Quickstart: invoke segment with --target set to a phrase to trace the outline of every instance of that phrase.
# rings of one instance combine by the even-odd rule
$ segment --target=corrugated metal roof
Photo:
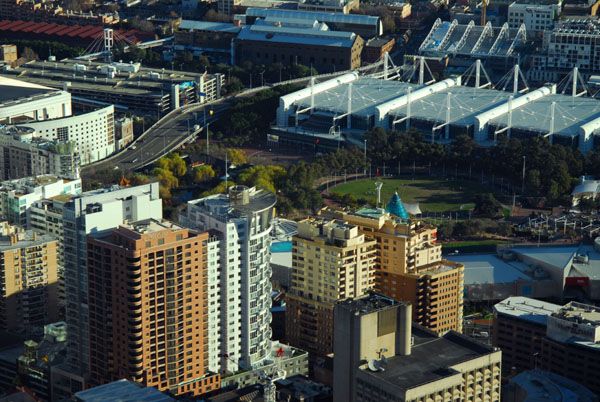
[[[280,18],[292,18],[313,20],[317,20],[321,22],[342,23],[377,26],[379,22],[379,17],[373,16],[353,14],[331,13],[322,12],[302,11],[277,9],[249,8],[245,11],[247,16],[267,18],[267,17]]]
[[[235,26],[230,23],[225,23],[213,22],[190,20],[182,20],[178,27],[181,30],[187,30],[210,31],[230,32],[235,33],[241,30],[241,26]]]
[[[83,402],[98,402],[102,401],[127,402],[170,402],[175,400],[153,387],[144,387],[128,380],[120,380],[75,393],[76,399]]]
[[[292,27],[281,27],[265,25],[251,25],[243,28],[237,38],[241,40],[255,40],[285,43],[294,43],[308,45],[333,46],[340,47],[351,47],[354,43],[356,36],[354,33],[348,32],[330,31],[315,29],[307,29]]]

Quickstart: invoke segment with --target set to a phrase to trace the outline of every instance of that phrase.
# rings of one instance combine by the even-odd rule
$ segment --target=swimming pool
[[[274,253],[281,252],[291,252],[292,250],[292,242],[290,241],[281,241],[283,242],[279,242],[273,243],[270,247],[270,251]]]

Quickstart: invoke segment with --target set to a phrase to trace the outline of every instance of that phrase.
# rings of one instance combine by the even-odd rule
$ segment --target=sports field
[[[408,203],[420,202],[420,209],[424,212],[452,212],[466,209],[472,209],[476,194],[494,192],[489,188],[471,181],[459,180],[448,180],[441,178],[417,177],[413,179],[370,179],[351,182],[337,186],[331,191],[342,195],[351,193],[358,199],[376,199],[375,182],[380,181],[384,183],[381,192],[381,200],[387,205],[393,193],[397,191],[402,201]]]

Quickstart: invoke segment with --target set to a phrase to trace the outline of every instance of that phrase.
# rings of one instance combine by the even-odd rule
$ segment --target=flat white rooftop
[[[452,261],[460,263],[464,265],[464,277],[465,285],[489,284],[512,283],[520,279],[531,280],[533,279],[523,272],[499,258],[494,254],[479,254],[477,255],[458,255],[450,257]]]
[[[512,296],[494,305],[494,311],[500,314],[505,315],[539,324],[545,325],[547,321],[547,317],[553,313],[560,310],[562,306],[521,296]]]

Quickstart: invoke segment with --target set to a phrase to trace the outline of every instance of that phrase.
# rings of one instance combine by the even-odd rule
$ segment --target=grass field
[[[337,186],[331,191],[342,195],[350,193],[357,198],[376,199],[375,182],[380,181],[384,183],[382,188],[381,195],[382,202],[387,203],[396,190],[403,202],[410,203],[420,202],[420,209],[424,212],[446,212],[464,210],[472,209],[476,194],[488,192],[493,192],[489,187],[480,185],[471,181],[457,180],[447,180],[438,178],[422,177],[413,179],[370,179],[351,182]]]

